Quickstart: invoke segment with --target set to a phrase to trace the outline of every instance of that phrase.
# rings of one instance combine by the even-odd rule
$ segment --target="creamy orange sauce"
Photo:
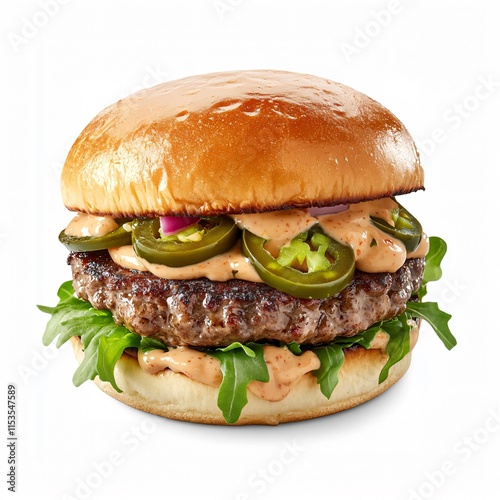
[[[229,251],[193,265],[185,266],[176,268],[158,264],[151,263],[142,258],[138,257],[135,253],[132,245],[109,249],[110,256],[117,264],[127,268],[143,271],[147,270],[159,277],[167,279],[193,279],[201,277],[206,277],[214,281],[225,281],[236,278],[248,281],[260,282],[262,281],[252,265],[242,254],[240,243],[238,243]]]
[[[125,245],[127,246],[116,247],[108,249],[110,256],[114,262],[122,267],[135,270],[142,271],[147,271],[147,269],[141,262],[135,252],[132,245]]]
[[[291,209],[257,214],[250,214],[232,215],[232,217],[240,229],[245,229],[262,238],[269,240],[279,240],[285,243],[291,240],[317,223],[317,219],[309,214],[309,210]]]
[[[253,381],[248,385],[248,389],[257,396],[262,399],[269,401],[281,401],[288,395],[295,383],[307,373],[320,368],[320,362],[317,356],[311,351],[307,351],[298,356],[290,352],[286,347],[264,346],[264,358],[268,367],[270,380],[266,383],[257,381]]]
[[[144,353],[139,352],[138,357],[138,362],[142,369],[151,374],[155,374],[161,371],[168,369],[178,373],[182,373],[192,379],[214,387],[220,385],[222,378],[219,361],[215,358],[202,352],[186,347],[178,347],[168,351],[158,350],[157,349]]]
[[[329,236],[352,247],[355,255],[357,269],[368,272],[395,272],[403,265],[406,259],[406,249],[403,243],[390,235],[380,230],[371,223],[370,215],[378,217],[393,225],[391,211],[397,208],[397,203],[389,198],[351,205],[349,210],[335,214],[321,215],[317,217],[322,228]]]
[[[347,210],[334,214],[311,216],[308,210],[295,209],[278,211],[260,214],[231,215],[240,228],[245,228],[268,241],[265,248],[275,256],[279,253],[279,248],[301,233],[319,222],[326,234],[339,241],[352,247],[355,254],[357,268],[366,272],[394,272],[403,265],[407,257],[412,258],[425,257],[429,247],[427,235],[423,234],[421,243],[415,251],[407,254],[404,244],[371,224],[370,215],[378,217],[393,225],[391,212],[399,206],[393,199],[386,198],[378,200],[350,205]],[[119,265],[126,268],[152,272],[157,276],[168,279],[192,279],[203,277],[216,281],[226,281],[234,278],[258,282],[262,281],[249,261],[242,254],[239,241],[230,251],[194,265],[175,268],[149,262],[137,256],[131,246],[109,249],[110,257]],[[79,213],[70,223],[66,229],[67,234],[78,236],[101,236],[117,228],[116,222],[110,217],[98,217]]]
[[[266,383],[253,380],[248,386],[248,390],[260,398],[269,401],[280,401],[287,397],[295,384],[304,376],[320,367],[320,361],[313,351],[306,351],[298,356],[290,352],[288,348],[267,345],[263,347],[265,361],[268,367],[270,380]],[[138,363],[143,370],[153,375],[168,370],[185,375],[195,381],[218,388],[222,381],[222,376],[219,360],[207,354],[188,347],[177,347],[166,351],[157,349],[144,353],[138,352]],[[368,349],[380,349],[384,354],[389,338],[387,334],[379,331]],[[410,348],[413,349],[418,338],[418,329],[413,328],[410,334]]]
[[[407,255],[408,258],[424,258],[427,254],[429,250],[429,240],[428,236],[424,233],[422,233],[422,237],[420,242],[417,248],[412,252],[408,252]]]
[[[379,349],[385,351],[389,338],[388,334],[382,331],[379,331],[375,336],[370,345],[369,349]]]
[[[370,345],[369,349],[380,349],[384,353],[386,352],[386,348],[390,337],[388,334],[382,331],[378,331]],[[410,350],[414,350],[413,349],[418,339],[418,330],[415,323],[411,319],[408,323],[412,326],[412,330],[410,332]]]
[[[64,231],[68,235],[78,237],[100,237],[118,228],[118,225],[112,217],[104,217],[85,214],[77,214],[70,222]]]

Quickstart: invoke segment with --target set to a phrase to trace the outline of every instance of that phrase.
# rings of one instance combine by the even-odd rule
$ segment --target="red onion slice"
[[[191,217],[165,216],[160,218],[160,224],[162,235],[167,236],[173,234],[186,227],[196,223],[201,219],[199,218]]]
[[[325,215],[339,213],[345,211],[349,209],[349,205],[347,204],[341,204],[337,205],[328,207],[311,207],[309,210],[310,215],[314,217],[317,216],[321,215]]]

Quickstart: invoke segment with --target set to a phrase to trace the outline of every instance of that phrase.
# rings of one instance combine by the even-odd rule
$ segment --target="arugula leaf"
[[[246,345],[243,344],[239,342],[234,342],[228,346],[221,348],[217,348],[217,351],[226,352],[228,352],[232,350],[240,348],[244,351],[246,355],[252,358],[256,357],[256,352],[249,347],[250,344]],[[259,345],[257,344],[251,344],[253,345]]]
[[[149,337],[141,337],[139,348],[140,352],[146,353],[152,350],[158,349],[166,351],[168,350],[166,346],[163,343],[156,339]]]
[[[227,423],[231,424],[237,422],[244,407],[248,403],[247,392],[247,387],[250,382],[254,380],[264,382],[269,382],[269,372],[263,354],[263,346],[255,343],[250,343],[245,346],[241,345],[233,345],[240,343],[235,343],[226,348],[207,352],[212,356],[216,357],[220,362],[223,379],[219,391],[217,403],[222,412]],[[248,355],[250,349],[254,355]]]
[[[293,342],[286,344],[286,346],[293,354],[298,355],[302,354],[303,351],[298,343],[294,341],[295,342]]]
[[[62,299],[57,306],[53,308],[49,308],[45,306],[38,306],[39,310],[51,314],[52,316],[48,322],[42,339],[43,344],[47,346],[54,340],[61,331],[60,327],[63,322],[69,321],[73,318],[87,316],[89,317],[93,315],[93,308],[90,304],[73,296],[73,297]],[[61,286],[60,291],[66,285],[72,282],[67,282]]]
[[[119,329],[114,331],[110,336],[100,336],[97,358],[97,372],[101,380],[110,382],[114,389],[118,392],[122,392],[117,386],[114,375],[114,367],[126,348],[133,347],[138,348],[141,343],[141,337],[129,331],[124,327],[119,327]]]
[[[442,271],[440,265],[447,251],[447,245],[445,241],[440,238],[432,235],[429,239],[429,250],[426,259],[426,263],[424,271],[423,280],[424,285],[430,282],[439,280],[442,276]]]
[[[110,311],[94,309],[91,304],[74,296],[74,292],[71,280],[61,285],[58,291],[59,302],[55,307],[37,306],[39,310],[52,315],[47,324],[43,337],[43,345],[48,345],[58,337],[56,344],[58,348],[67,342],[71,337],[76,336],[80,337],[84,351],[84,357],[73,377],[73,382],[77,387],[87,380],[92,380],[97,376],[104,381],[109,381],[115,389],[119,392],[114,376],[114,368],[123,351],[128,347],[139,347],[142,337],[131,332],[124,327],[116,325]]]
[[[335,345],[334,343],[329,345],[313,349],[314,352],[320,360],[320,368],[312,372],[317,379],[317,383],[320,385],[320,389],[324,396],[329,399],[338,383],[338,374],[343,365],[345,358],[343,348],[341,345]]]
[[[57,294],[61,301],[63,301],[75,298],[74,295],[74,290],[71,279],[68,281],[64,282],[60,287],[57,293]]]
[[[364,331],[351,337],[336,337],[333,343],[340,345],[344,348],[348,348],[355,344],[361,345],[362,347],[369,348],[372,342],[376,335],[380,330],[380,323],[378,323]]]
[[[86,336],[87,342],[84,342],[84,338],[82,335],[81,340],[84,347],[84,358],[74,373],[73,380],[74,385],[78,387],[87,380],[93,380],[98,374],[97,366],[99,342],[101,336],[105,335],[107,332],[107,327],[96,329],[94,336],[88,335]]]
[[[380,329],[389,335],[389,339],[386,348],[386,354],[390,357],[379,374],[379,384],[387,379],[391,367],[405,357],[410,351],[410,336],[411,328],[408,322],[408,317],[404,312],[401,315],[388,321],[381,322]]]
[[[316,378],[322,392],[328,400],[338,383],[338,375],[343,365],[345,358],[343,349],[349,348],[355,344],[358,344],[366,348],[370,346],[375,336],[380,329],[379,325],[375,325],[370,328],[352,337],[337,337],[331,344],[324,346],[311,349],[317,356],[320,361],[320,368],[312,372]]]
[[[447,245],[445,241],[440,238],[432,235],[429,239],[429,250],[424,261],[426,262],[423,276],[421,284],[415,295],[419,298],[420,302],[424,298],[427,293],[427,284],[430,282],[439,280],[442,276],[442,271],[440,265],[444,256],[445,256],[447,249]]]
[[[433,302],[407,302],[406,310],[413,316],[423,319],[431,326],[447,348],[450,350],[457,344],[457,340],[450,331],[448,323],[452,316],[440,309],[437,303]]]

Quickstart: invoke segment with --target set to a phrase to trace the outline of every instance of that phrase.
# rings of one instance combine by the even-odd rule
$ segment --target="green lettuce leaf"
[[[433,302],[408,302],[406,309],[412,316],[420,318],[426,321],[430,325],[446,347],[450,350],[457,344],[457,341],[451,332],[448,324],[452,316],[440,309],[437,303]]]
[[[220,348],[217,349],[218,352],[227,352],[240,348],[245,352],[245,354],[251,358],[255,358],[256,357],[256,353],[250,346],[250,344],[246,345],[243,344],[239,342],[234,342],[228,346]],[[256,344],[252,344],[253,346],[258,345]]]
[[[207,352],[217,358],[220,362],[223,379],[219,391],[217,403],[222,412],[227,423],[232,424],[236,422],[239,418],[243,409],[248,402],[247,393],[247,387],[250,382],[254,380],[264,382],[269,382],[269,372],[263,354],[263,345],[255,343],[250,343],[245,346],[236,342],[230,346],[214,351]]]
[[[54,341],[61,331],[61,326],[65,321],[69,321],[73,318],[86,316],[90,317],[94,315],[93,308],[89,303],[68,295],[69,291],[73,289],[71,280],[62,284],[58,291],[58,295],[60,300],[56,307],[37,306],[39,310],[52,315],[46,326],[42,340],[43,344],[47,346]]]
[[[129,331],[124,332],[117,330],[107,336],[103,335],[99,337],[99,342],[97,358],[97,373],[102,381],[109,381],[113,387],[117,392],[121,392],[116,383],[114,375],[114,368],[126,348],[139,348],[141,343],[141,337]],[[127,328],[121,327],[125,330]]]
[[[93,380],[97,375],[101,380],[110,382],[117,392],[121,392],[114,379],[114,367],[125,349],[129,347],[139,347],[142,341],[141,336],[131,332],[123,326],[116,325],[110,311],[94,309],[91,304],[74,296],[73,283],[69,281],[62,284],[58,291],[59,302],[55,307],[37,306],[42,312],[51,314],[42,339],[45,346],[57,339],[56,346],[59,347],[66,343],[71,337],[76,336],[80,337],[84,351],[84,357],[73,377],[73,382],[77,387],[88,380]]]
[[[432,235],[429,239],[429,250],[425,259],[425,268],[421,284],[416,294],[421,301],[427,293],[427,283],[434,281],[438,281],[442,276],[441,263],[447,251],[447,245],[445,241],[440,238]]]
[[[328,345],[314,348],[311,349],[317,356],[320,361],[320,368],[312,372],[317,379],[321,391],[328,400],[338,383],[338,375],[344,363],[345,358],[343,349],[348,348],[356,344],[362,345],[363,347],[368,348],[379,330],[379,326],[373,326],[365,331],[352,337],[337,337],[334,342]]]
[[[410,351],[410,337],[411,327],[408,322],[409,317],[404,313],[399,316],[389,321],[382,321],[379,328],[390,336],[386,348],[386,353],[389,357],[380,374],[379,375],[379,384],[387,379],[391,367],[405,357]]]
[[[339,345],[331,344],[329,345],[313,349],[313,351],[320,361],[320,368],[312,372],[317,379],[317,383],[320,385],[320,389],[324,396],[329,399],[338,383],[338,375],[344,363],[345,358],[343,348],[343,347]]]
[[[151,352],[149,351],[159,349],[162,350],[166,351],[169,349],[162,342],[156,339],[149,337],[141,337],[139,348],[140,351],[144,353]]]
[[[441,263],[447,251],[447,245],[445,241],[440,238],[432,235],[429,239],[429,251],[426,257],[426,263],[424,271],[423,280],[424,285],[432,281],[438,281],[442,276]]]

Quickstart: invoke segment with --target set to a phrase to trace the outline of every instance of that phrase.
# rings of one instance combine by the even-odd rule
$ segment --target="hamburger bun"
[[[423,188],[423,172],[414,142],[403,124],[389,111],[377,102],[347,86],[314,76],[280,71],[257,70],[219,73],[197,76],[166,83],[136,93],[106,108],[89,123],[72,146],[62,172],[61,187],[64,204],[72,211],[119,217],[153,216],[178,214],[207,215],[230,213],[260,212],[293,207],[325,206],[363,201],[408,193]]]
[[[353,348],[345,350],[345,360],[339,374],[339,382],[329,400],[322,393],[315,377],[309,373],[303,376],[293,387],[287,397],[280,401],[266,401],[247,391],[248,401],[235,425],[263,424],[270,425],[305,420],[328,415],[349,409],[370,400],[384,392],[404,376],[411,363],[411,352],[392,367],[386,380],[379,385],[379,375],[388,358],[380,349]],[[115,367],[115,380],[123,392],[116,392],[111,384],[96,377],[93,382],[109,396],[131,407],[153,414],[177,420],[208,424],[227,425],[217,404],[218,388],[195,381],[183,374],[168,370],[155,374],[150,374],[141,369],[136,357],[125,353],[119,360]],[[83,347],[78,337],[72,337],[70,341],[75,355],[79,363],[83,360]],[[412,331],[413,345],[418,337],[419,326],[415,326]]]

